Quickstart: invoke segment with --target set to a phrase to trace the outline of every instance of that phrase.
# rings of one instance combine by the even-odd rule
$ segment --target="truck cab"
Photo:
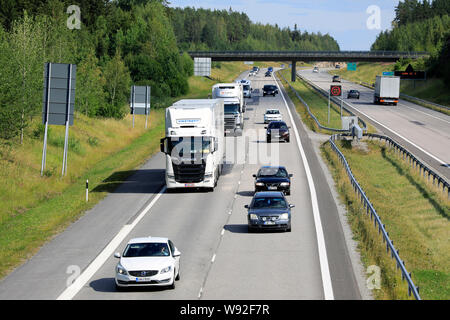
[[[224,124],[225,134],[233,134],[234,136],[241,135],[244,125],[244,119],[243,114],[245,111],[245,103],[244,98],[243,87],[241,83],[223,83],[221,84],[217,84],[212,87],[212,95],[213,99],[223,99],[225,112],[224,115]]]
[[[178,102],[166,109],[166,137],[160,140],[160,147],[166,158],[166,168],[165,177],[167,189],[186,188],[205,188],[213,191],[222,172],[224,154],[224,105],[222,99],[185,99]]]

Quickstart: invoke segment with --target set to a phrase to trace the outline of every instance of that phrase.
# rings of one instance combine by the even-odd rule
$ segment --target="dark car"
[[[290,137],[289,128],[285,122],[283,121],[271,121],[267,127],[265,127],[266,131],[266,139],[267,143],[269,143],[274,140],[281,141],[279,140],[283,140],[286,142],[290,142]]]
[[[262,166],[258,171],[258,173],[253,175],[255,179],[255,192],[264,191],[282,191],[286,195],[291,195],[291,183],[290,179],[292,176],[292,174],[288,174],[286,168],[282,166]]]
[[[340,65],[336,65],[335,67],[336,69],[340,69]]]
[[[271,73],[272,72],[268,71],[265,73],[265,77],[271,77]]]
[[[274,85],[264,85],[263,90],[263,96],[270,95],[276,96],[274,95],[278,94],[278,88]]]
[[[257,230],[283,230],[289,232],[291,231],[291,209],[295,206],[289,203],[282,192],[259,192],[254,195],[250,205],[244,205],[248,210],[248,231],[251,232]]]
[[[347,99],[354,98],[359,99],[360,97],[360,92],[357,90],[349,90],[347,95]]]
[[[336,75],[334,75],[332,81],[333,82],[341,82],[340,76]]]

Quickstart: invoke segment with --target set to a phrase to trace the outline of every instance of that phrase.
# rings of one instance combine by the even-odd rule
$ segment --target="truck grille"
[[[177,165],[173,163],[173,167],[175,179],[176,182],[183,183],[196,183],[200,182],[204,180],[205,170],[205,163],[203,160],[201,164],[180,163],[182,164]]]
[[[235,119],[234,117],[232,118],[226,118],[224,119],[225,129],[234,129],[235,127]]]

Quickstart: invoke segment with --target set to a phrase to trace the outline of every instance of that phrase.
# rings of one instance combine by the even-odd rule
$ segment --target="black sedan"
[[[290,141],[290,137],[289,128],[284,121],[271,121],[267,127],[264,128],[268,131],[266,131],[266,139],[267,143],[269,143],[275,140],[279,141],[281,140],[285,140],[283,141],[288,142]]]
[[[271,77],[271,75],[272,75],[270,71],[268,71],[265,73],[265,77]]]
[[[257,192],[254,196],[250,205],[244,205],[248,210],[248,231],[251,232],[257,230],[283,230],[289,232],[291,231],[291,209],[295,206],[289,203],[282,192]]]
[[[274,85],[264,85],[263,90],[263,96],[269,95],[276,96],[274,95],[278,94],[278,88]]]
[[[357,90],[349,90],[347,95],[347,99],[354,98],[359,99],[360,97],[360,92]]]
[[[292,176],[292,174],[288,174],[286,168],[282,166],[262,166],[258,171],[258,173],[253,175],[255,179],[255,192],[264,191],[282,191],[286,195],[290,195],[291,191],[291,183],[290,179]]]

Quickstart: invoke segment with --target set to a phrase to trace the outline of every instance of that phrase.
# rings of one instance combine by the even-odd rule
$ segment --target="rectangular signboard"
[[[50,63],[46,63],[44,69],[44,82],[42,119],[44,125],[48,119],[48,124],[53,125],[65,125],[68,117],[69,120],[69,125],[73,125],[74,119],[75,92],[76,82],[76,65],[68,64]]]
[[[350,62],[352,63],[347,63],[347,70],[350,71],[356,71],[357,67],[357,66],[356,62]]]
[[[211,58],[194,58],[194,75],[197,76],[210,76],[211,74]]]
[[[426,72],[422,71],[396,71],[395,70],[394,75],[400,77],[401,79],[418,80],[425,80],[426,78]]]
[[[131,114],[140,115],[144,115],[149,114],[150,110],[150,104],[151,90],[150,86],[132,86],[131,91],[131,101],[130,105],[131,109]]]
[[[394,72],[392,71],[388,71],[390,72],[383,72],[382,75],[385,76],[394,76]]]

